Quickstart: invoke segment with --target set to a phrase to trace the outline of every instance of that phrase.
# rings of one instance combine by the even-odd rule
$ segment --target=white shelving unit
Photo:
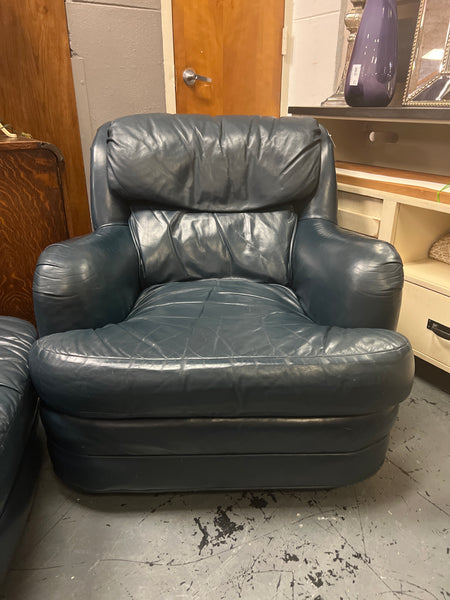
[[[417,356],[445,370],[450,372],[450,341],[444,338],[450,327],[450,265],[428,258],[428,251],[433,242],[450,229],[450,189],[441,194],[443,202],[436,202],[437,191],[450,182],[450,108],[424,108],[392,106],[382,108],[326,107],[293,107],[288,110],[294,116],[308,115],[314,117],[326,127],[333,138],[338,171],[339,202],[338,219],[341,226],[377,238],[389,241],[397,248],[404,262],[405,282],[398,330],[409,338]],[[429,321],[437,323],[433,330],[428,329]]]
[[[450,265],[430,258],[428,254],[432,243],[450,231],[450,205],[403,194],[399,194],[364,186],[338,183],[339,204],[338,221],[342,227],[392,243],[401,255],[404,264],[405,282],[398,331],[404,334],[411,342],[417,356],[445,370],[450,373],[450,340],[442,336],[450,334]],[[428,327],[434,326],[434,331]]]

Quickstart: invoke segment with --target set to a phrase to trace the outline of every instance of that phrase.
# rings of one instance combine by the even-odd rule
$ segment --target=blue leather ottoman
[[[30,381],[28,366],[28,357],[29,351],[36,338],[36,332],[32,324],[16,318],[0,316],[0,323],[0,581],[3,579],[25,523],[31,503],[33,490],[39,468],[41,456],[36,431],[38,404],[37,396]]]

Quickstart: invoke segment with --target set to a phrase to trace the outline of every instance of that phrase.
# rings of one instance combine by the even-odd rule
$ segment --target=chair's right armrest
[[[136,300],[140,290],[138,256],[127,224],[106,225],[87,235],[51,245],[44,250],[38,260],[33,283],[33,299],[38,332],[42,335],[75,329],[100,327],[108,323],[119,322],[125,318]]]
[[[294,250],[293,287],[305,311],[312,320],[323,325],[331,325],[348,328],[359,327],[382,328],[395,330],[400,309],[403,283],[403,268],[401,259],[395,248],[386,242],[367,237],[341,229],[334,222],[315,218],[300,220]]]

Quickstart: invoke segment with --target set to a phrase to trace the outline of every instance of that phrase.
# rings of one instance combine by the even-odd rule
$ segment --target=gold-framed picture
[[[423,106],[450,107],[450,0],[421,0],[419,10],[412,50],[410,65],[402,104],[406,106]]]

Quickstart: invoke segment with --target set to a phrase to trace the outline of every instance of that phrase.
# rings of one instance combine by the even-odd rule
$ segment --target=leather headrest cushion
[[[211,117],[202,115],[141,114],[122,118],[110,123],[106,148],[109,187],[129,204],[136,201],[148,203],[149,207],[162,207],[202,211],[238,211],[259,210],[291,203],[309,196],[317,185],[320,169],[320,131],[315,119],[285,117],[281,118],[236,116]]]

